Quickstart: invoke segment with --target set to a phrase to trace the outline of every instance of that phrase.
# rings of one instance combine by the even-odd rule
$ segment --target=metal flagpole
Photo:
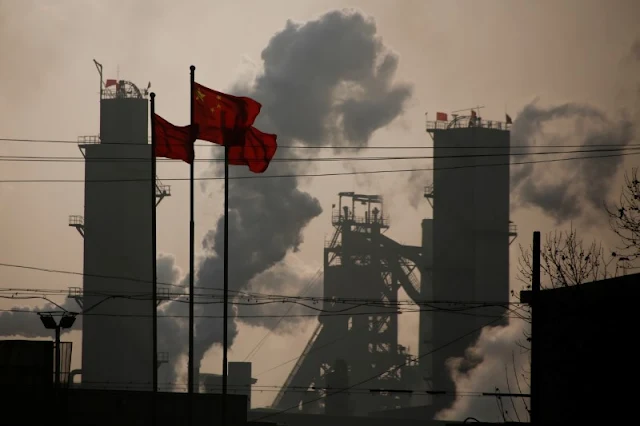
[[[224,149],[225,153],[224,158],[224,265],[223,288],[223,354],[222,391],[223,395],[222,414],[222,425],[226,426],[226,408],[228,373],[228,284],[229,248],[228,244],[229,240],[228,234],[229,226],[228,222],[229,198],[229,145],[230,141],[224,141]]]
[[[195,148],[194,151],[194,158],[190,165],[190,243],[189,266],[189,322],[188,375],[189,413],[188,415],[189,425],[193,424],[192,419],[194,384],[194,292],[194,203],[194,178]],[[190,122],[193,127],[195,119],[194,99],[195,66],[191,65],[190,70]]]
[[[152,381],[153,385],[152,394],[152,418],[153,424],[156,424],[156,396],[158,388],[158,381],[157,366],[158,362],[157,355],[158,336],[157,329],[157,247],[156,224],[157,219],[155,199],[156,191],[156,147],[155,116],[155,93],[150,93],[150,99],[151,121],[151,207],[151,225],[152,231],[151,235],[152,253],[152,328],[153,340],[152,347],[153,351],[152,358]]]

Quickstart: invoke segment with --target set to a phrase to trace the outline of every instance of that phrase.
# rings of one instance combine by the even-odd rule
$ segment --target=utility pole
[[[530,391],[531,395],[530,402],[530,422],[533,426],[538,420],[539,416],[539,410],[538,379],[540,375],[538,371],[538,364],[537,359],[539,352],[535,347],[535,342],[534,338],[535,334],[534,327],[535,327],[534,314],[536,309],[535,304],[539,299],[540,285],[540,250],[541,252],[540,231],[533,232],[532,265],[532,280],[531,299],[529,303],[531,310],[531,327],[530,344],[531,348],[530,377]]]

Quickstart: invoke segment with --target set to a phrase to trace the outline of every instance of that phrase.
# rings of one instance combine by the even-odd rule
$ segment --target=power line
[[[340,298],[313,296],[294,296],[262,293],[258,292],[249,292],[234,290],[228,290],[234,293],[239,297],[258,300],[266,298],[280,302],[284,300],[303,300],[313,302],[321,302],[344,303],[356,302],[357,303],[365,301],[372,302],[378,302],[381,300],[375,299],[353,298]],[[53,273],[118,280],[129,281],[148,284],[152,284],[153,281],[123,276],[82,273],[84,272],[62,270],[26,265],[6,263],[0,263],[0,267],[4,267],[22,269],[48,273]],[[29,291],[40,294],[49,291],[62,293],[63,292],[68,292],[68,289],[33,289],[4,287],[0,287],[0,291],[7,291],[12,292],[19,291]],[[472,301],[426,300],[422,303],[435,303],[449,304],[462,303],[475,304],[490,303],[488,304],[504,303],[497,301]],[[222,291],[222,288],[200,286],[196,289],[201,289],[215,291]],[[216,298],[222,299],[223,295],[210,295],[202,294],[197,296]],[[180,288],[186,288],[172,283],[159,283],[160,284]],[[119,293],[110,294],[105,292],[98,295],[118,296],[123,294]],[[132,292],[132,294],[139,294],[145,296],[151,295],[151,293]],[[505,304],[526,305],[520,302],[507,302]],[[183,293],[175,293],[180,296],[187,295]]]
[[[520,397],[529,397],[529,394],[498,393],[494,392],[464,391],[430,390],[424,390],[374,388],[354,388],[344,393],[357,394],[364,394],[389,393],[442,396],[479,397],[513,396]],[[151,386],[152,382],[98,381],[87,381],[83,380],[82,384],[91,385],[95,389],[98,384],[97,388],[111,389],[115,386],[129,388],[138,388]],[[298,386],[286,387],[287,391],[307,393],[309,389],[317,391],[326,391],[335,390],[338,388],[324,387],[314,387],[305,388]],[[251,385],[251,390],[258,392],[278,392],[282,386],[274,385]],[[161,382],[157,383],[167,388],[186,388],[187,383],[179,382]],[[227,387],[233,390],[243,391],[248,389],[248,386],[228,384]],[[220,390],[222,386],[216,385],[209,386],[205,385],[205,389],[210,390]]]
[[[534,164],[549,163],[578,160],[599,159],[621,157],[640,154],[640,153],[635,151],[630,153],[624,153],[605,155],[570,157],[557,159],[537,160],[489,164],[466,165],[434,168],[394,169],[364,171],[302,174],[262,175],[232,176],[228,178],[234,180],[257,179],[289,178],[310,177],[332,177],[337,176],[362,175],[435,171],[487,167],[508,166]],[[142,179],[106,179],[102,180],[64,179],[26,179],[0,180],[0,183],[112,183],[137,182],[148,182],[149,178]],[[197,181],[213,181],[225,179],[222,177],[202,177],[193,179]],[[163,182],[170,181],[189,181],[191,178],[163,178]]]
[[[284,158],[279,157],[271,159],[271,163],[286,162],[333,162],[356,161],[394,161],[401,160],[440,159],[502,157],[513,156],[551,155],[564,154],[635,151],[640,149],[640,143],[635,147],[629,147],[598,149],[584,149],[557,151],[501,153],[466,154],[431,156],[382,156],[370,157],[360,156],[338,157],[316,157],[302,158],[298,157]],[[142,157],[114,157],[92,158],[61,156],[35,156],[13,155],[0,155],[0,161],[7,162],[36,162],[59,163],[106,163],[129,162],[148,163],[151,159]],[[195,158],[195,162],[223,162],[224,158]],[[157,162],[175,162],[175,160],[167,159],[156,159]]]
[[[289,308],[285,313],[277,322],[273,327],[269,329],[261,339],[251,350],[244,359],[243,361],[246,361],[255,355],[259,351],[266,340],[271,334],[280,324],[287,314],[293,309],[294,305],[292,303]],[[318,279],[323,273],[322,267],[318,269],[318,270],[314,276],[309,282],[303,291],[299,296],[304,296],[312,287],[316,283]]]
[[[431,149],[434,147],[424,146],[395,146],[391,145],[383,146],[371,146],[337,145],[323,145],[319,146],[299,145],[278,145],[278,149],[353,149],[357,150],[374,149]],[[0,142],[36,143],[59,144],[88,145],[99,145],[103,144],[112,145],[123,145],[144,146],[149,144],[135,142],[121,141],[113,141],[110,143],[84,143],[80,140],[40,139],[16,138],[0,138]],[[586,145],[571,145],[549,144],[533,145],[519,144],[511,144],[510,148],[523,148],[525,149],[538,147],[541,148],[582,148]],[[470,148],[487,149],[503,149],[505,146],[489,145],[490,146],[482,145],[447,147],[447,149],[466,149]],[[640,144],[594,144],[588,146],[597,147],[612,147],[639,146]],[[212,143],[195,143],[195,147],[212,147],[217,145]]]
[[[328,312],[320,314],[324,317],[353,316],[361,316],[382,315],[427,312],[433,312],[434,310],[415,309],[411,310],[384,311],[350,312],[338,312],[334,313]],[[91,316],[121,318],[152,318],[151,314],[117,314],[101,313],[79,312],[76,315],[83,316]],[[280,314],[273,315],[263,314],[261,315],[236,315],[232,318],[245,319],[279,318],[284,317]],[[0,312],[32,314],[45,313],[50,313],[45,311],[18,309],[0,309]],[[286,318],[317,318],[319,314],[316,313],[312,314],[293,314],[284,316]],[[202,314],[193,316],[196,318],[217,319],[224,319],[223,315],[207,315]],[[165,315],[158,315],[158,318],[189,318],[189,315],[167,314]],[[500,319],[506,317],[503,315],[484,315],[479,314],[471,316],[485,317]],[[32,297],[29,299],[34,299],[39,298],[54,303],[44,297]],[[520,319],[522,318],[516,317],[506,316],[509,318]],[[60,307],[63,311],[65,309]]]

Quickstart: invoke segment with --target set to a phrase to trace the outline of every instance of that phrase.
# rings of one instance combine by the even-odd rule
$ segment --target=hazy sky
[[[334,9],[355,8],[374,19],[382,42],[400,57],[394,81],[413,85],[413,94],[403,115],[372,136],[371,145],[427,145],[432,143],[424,130],[424,114],[483,105],[482,117],[502,121],[506,111],[514,117],[536,97],[540,108],[572,102],[600,109],[616,122],[621,108],[628,108],[637,121],[638,68],[631,57],[633,43],[640,38],[638,19],[640,12],[638,0],[504,1],[355,0],[185,1],[0,0],[0,138],[74,140],[79,136],[99,133],[98,77],[92,58],[104,64],[104,78],[123,78],[144,86],[149,80],[157,96],[157,112],[178,124],[187,122],[189,64],[197,65],[197,81],[223,91],[260,73],[262,66],[261,52],[289,20],[304,23]],[[83,214],[83,183],[0,183],[0,262],[82,272],[83,238],[67,226],[69,214]],[[310,278],[322,264],[323,239],[331,232],[330,211],[339,190],[385,194],[392,225],[389,235],[403,243],[419,245],[420,221],[432,213],[419,193],[431,176],[426,172],[409,184],[409,174],[374,175],[366,179],[347,176],[314,178],[303,182],[302,187],[321,202],[324,212],[307,226],[300,251],[288,257],[288,264]],[[173,254],[182,270],[188,268],[188,188],[186,182],[172,182],[172,197],[163,201],[158,211],[159,251]],[[25,179],[83,179],[84,163],[0,162],[0,180]],[[312,328],[308,325],[291,334],[271,336],[253,360],[256,374],[296,355],[304,346]],[[81,277],[0,267],[1,287],[61,289],[81,285]],[[214,227],[221,212],[220,188],[209,186],[206,191],[196,191],[196,242]],[[75,144],[0,142],[0,156],[81,156]],[[513,209],[513,218],[520,230],[519,242],[529,245],[532,230],[551,231],[557,223],[535,206]],[[267,330],[240,325],[239,336],[230,353],[230,361],[242,360]],[[429,159],[344,166],[355,170],[430,167]],[[158,172],[161,179],[189,177],[187,165],[161,163]],[[260,385],[281,385],[293,363],[258,377]],[[416,352],[416,319],[404,321],[403,340]],[[612,241],[605,224],[588,227],[585,219],[583,235]],[[221,371],[219,351],[209,352],[202,370]],[[274,392],[254,393],[254,405],[269,404]],[[75,366],[80,362],[79,332],[73,332]],[[346,170],[338,165],[317,165],[314,170],[324,172]],[[552,180],[557,172],[539,165],[538,170]],[[292,295],[307,283],[290,283]],[[626,169],[637,163],[637,156],[625,159]],[[210,150],[200,147],[197,156],[211,157]],[[17,305],[12,301],[0,300],[0,309]],[[203,173],[208,165],[196,162],[196,173]],[[565,171],[575,167],[574,163],[563,163]],[[553,127],[537,135],[543,139]],[[546,142],[557,143],[557,135]],[[519,253],[514,243],[513,258]]]

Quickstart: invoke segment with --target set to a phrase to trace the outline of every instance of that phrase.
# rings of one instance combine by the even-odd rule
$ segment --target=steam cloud
[[[449,359],[448,364],[453,379],[456,385],[456,392],[478,392],[529,393],[529,378],[528,373],[529,353],[517,346],[515,342],[526,343],[524,334],[527,324],[518,318],[503,327],[486,327],[482,332],[476,344],[466,350],[465,357]],[[438,413],[436,418],[442,420],[463,420],[470,416],[484,422],[529,421],[527,409],[529,402],[528,398],[501,398],[496,405],[496,399],[491,397],[459,397],[451,407]],[[469,369],[469,364],[474,365]]]
[[[624,160],[623,156],[603,158],[603,155],[620,154],[620,151],[589,153],[569,153],[563,156],[569,157],[590,156],[596,159],[542,164],[530,164],[515,166],[511,176],[512,188],[515,192],[516,206],[521,207],[535,206],[540,208],[559,223],[580,219],[590,222],[603,218],[605,213],[603,207],[604,197],[610,192],[619,169]],[[545,108],[537,106],[535,101],[523,109],[514,122],[512,129],[513,153],[529,153],[561,150],[562,145],[580,145],[570,150],[605,149],[600,145],[616,145],[615,149],[624,148],[634,140],[634,123],[624,116],[618,121],[611,120],[602,111],[590,106],[571,103]],[[558,148],[540,148],[534,151],[536,136],[542,134],[542,125],[552,123],[559,125],[570,124],[570,133],[574,136],[557,136],[545,139],[545,145],[558,145]],[[518,162],[547,159],[547,156],[534,155],[520,156],[514,157],[514,162]],[[561,158],[557,155],[549,158]]]
[[[614,181],[621,165],[624,161],[624,156],[601,157],[607,155],[624,153],[624,151],[566,154],[567,157],[587,156],[600,157],[594,159],[539,165],[528,164],[512,167],[512,188],[516,195],[516,207],[536,206],[542,209],[559,223],[579,219],[588,223],[602,220],[606,215],[603,205],[607,194],[616,193],[617,188],[613,188]],[[625,148],[636,139],[637,114],[624,112],[618,120],[613,120],[602,111],[592,106],[570,103],[545,108],[537,106],[535,101],[525,107],[515,119],[512,129],[512,144],[524,146],[524,148],[514,148],[513,152],[531,153],[536,145],[535,141],[538,136],[542,136],[545,124],[569,127],[569,135],[555,135],[551,137],[543,137],[545,145],[579,145],[571,150],[604,149],[595,145],[616,145],[615,149]],[[640,61],[640,39],[631,46],[629,57],[634,61]],[[544,159],[548,156],[516,156],[514,162]],[[561,150],[558,148],[540,148],[538,152]]]
[[[33,308],[25,307],[14,307],[15,312],[4,312],[0,313],[0,336],[18,336],[29,338],[51,337],[52,333],[50,330],[46,330],[35,313],[42,312],[55,312],[66,311],[80,313],[82,309],[75,300],[67,298],[60,304],[47,303],[42,306]],[[181,275],[181,271],[175,264],[175,260],[172,255],[159,253],[157,262],[158,283],[177,283]],[[70,331],[82,329],[82,315],[78,315],[71,330],[63,330],[63,333]]]
[[[52,337],[54,331],[45,329],[42,323],[36,314],[38,312],[60,312],[61,308],[67,311],[76,312],[80,312],[81,309],[74,300],[66,299],[64,303],[58,306],[48,302],[44,306],[35,308],[23,307],[14,307],[13,310],[18,312],[4,312],[0,313],[0,336],[18,336],[26,338],[37,338]],[[78,316],[71,330],[63,330],[63,333],[74,330],[79,330],[82,326],[82,317]]]
[[[233,92],[254,97],[264,105],[256,126],[264,131],[277,133],[280,145],[317,146],[343,144],[364,148],[373,133],[391,122],[400,115],[412,92],[411,86],[393,84],[399,58],[387,50],[376,33],[376,22],[355,11],[333,11],[305,24],[288,22],[284,30],[276,34],[262,52],[263,70],[253,84],[239,81]],[[231,292],[251,290],[276,294],[299,294],[309,277],[279,265],[288,253],[297,251],[303,241],[302,232],[308,223],[323,212],[318,200],[298,187],[300,181],[296,178],[264,179],[230,180],[229,213],[229,287]],[[203,239],[204,258],[197,265],[196,287],[222,287],[223,269],[223,217]],[[222,316],[222,304],[197,305],[196,315],[207,317],[197,319],[195,350],[197,368],[208,349],[222,341],[222,320],[210,318]],[[289,305],[240,306],[239,310],[245,315],[284,314]],[[307,162],[279,162],[273,164],[265,175],[292,174],[310,166]],[[229,346],[238,334],[236,321],[229,321]],[[266,318],[237,318],[254,325],[270,325]],[[289,158],[296,156],[295,150],[280,148],[279,156]],[[287,318],[285,330],[294,326],[295,318]],[[317,150],[305,149],[304,157],[315,155]],[[234,168],[232,172],[245,176],[248,172]],[[290,315],[300,311],[296,308],[291,310]]]

